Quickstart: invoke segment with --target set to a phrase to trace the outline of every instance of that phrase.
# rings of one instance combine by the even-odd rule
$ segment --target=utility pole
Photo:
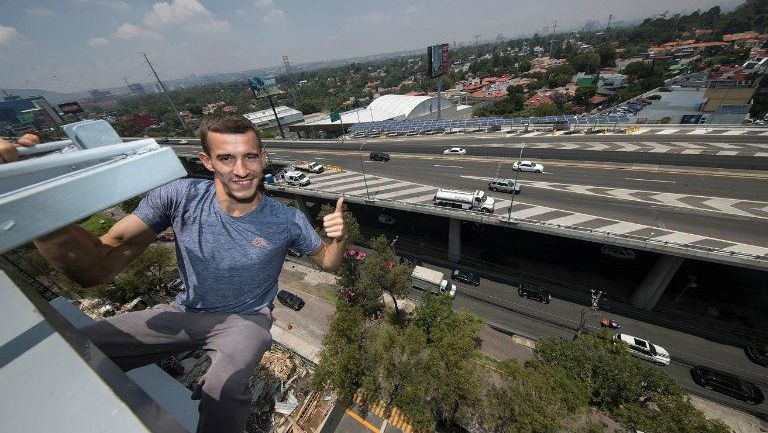
[[[550,44],[549,57],[553,56],[552,55],[554,41],[555,33],[557,26],[557,21],[555,20],[553,20],[553,27]]]
[[[608,22],[606,28],[606,35],[608,31],[610,31],[612,19],[612,14],[610,14],[609,17]]]
[[[166,88],[164,84],[160,79],[149,59],[146,53],[142,53],[147,63],[155,77],[158,84],[162,92],[166,97],[172,109],[176,115],[183,129],[186,130],[187,126],[183,118],[168,94]]]

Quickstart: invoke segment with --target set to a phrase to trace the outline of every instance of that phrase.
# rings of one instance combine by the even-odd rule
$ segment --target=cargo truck
[[[495,209],[495,199],[488,197],[485,192],[481,190],[477,190],[473,192],[467,191],[443,189],[439,189],[434,196],[434,205],[469,210],[479,211],[489,213],[493,213]]]
[[[444,278],[444,274],[438,271],[419,266],[415,266],[412,275],[412,286],[436,294],[446,293],[452,298],[454,298],[456,293],[456,286]]]

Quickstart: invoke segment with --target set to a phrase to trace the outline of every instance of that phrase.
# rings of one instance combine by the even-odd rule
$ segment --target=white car
[[[669,353],[663,348],[648,341],[626,334],[619,333],[612,337],[612,341],[616,343],[620,341],[626,343],[629,347],[629,353],[634,356],[657,364],[663,366],[669,365],[671,361]]]
[[[465,155],[466,153],[466,149],[457,147],[455,147],[444,150],[443,154],[446,155]]]
[[[178,144],[187,144],[189,143],[188,140],[184,139],[182,139],[178,141]]]
[[[516,170],[526,172],[532,172],[543,173],[544,169],[543,165],[530,161],[517,161],[513,163],[513,170]]]

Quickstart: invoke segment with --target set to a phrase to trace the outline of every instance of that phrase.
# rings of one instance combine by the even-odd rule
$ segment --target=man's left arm
[[[335,211],[323,218],[323,226],[327,237],[332,238],[330,243],[322,242],[318,248],[309,255],[310,260],[324,270],[335,272],[340,268],[342,262],[346,244],[346,237],[344,231],[344,225],[342,212],[343,202],[343,196],[337,200]]]

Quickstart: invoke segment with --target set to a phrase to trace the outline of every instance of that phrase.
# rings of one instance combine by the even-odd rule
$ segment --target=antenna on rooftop
[[[284,68],[287,76],[291,95],[294,108],[297,106],[296,96],[296,92],[293,74],[293,70],[287,55],[283,55],[282,58]]]
[[[555,20],[553,20],[553,27],[550,44],[549,57],[553,56],[552,55],[554,40],[555,33],[557,26],[557,21]]]

